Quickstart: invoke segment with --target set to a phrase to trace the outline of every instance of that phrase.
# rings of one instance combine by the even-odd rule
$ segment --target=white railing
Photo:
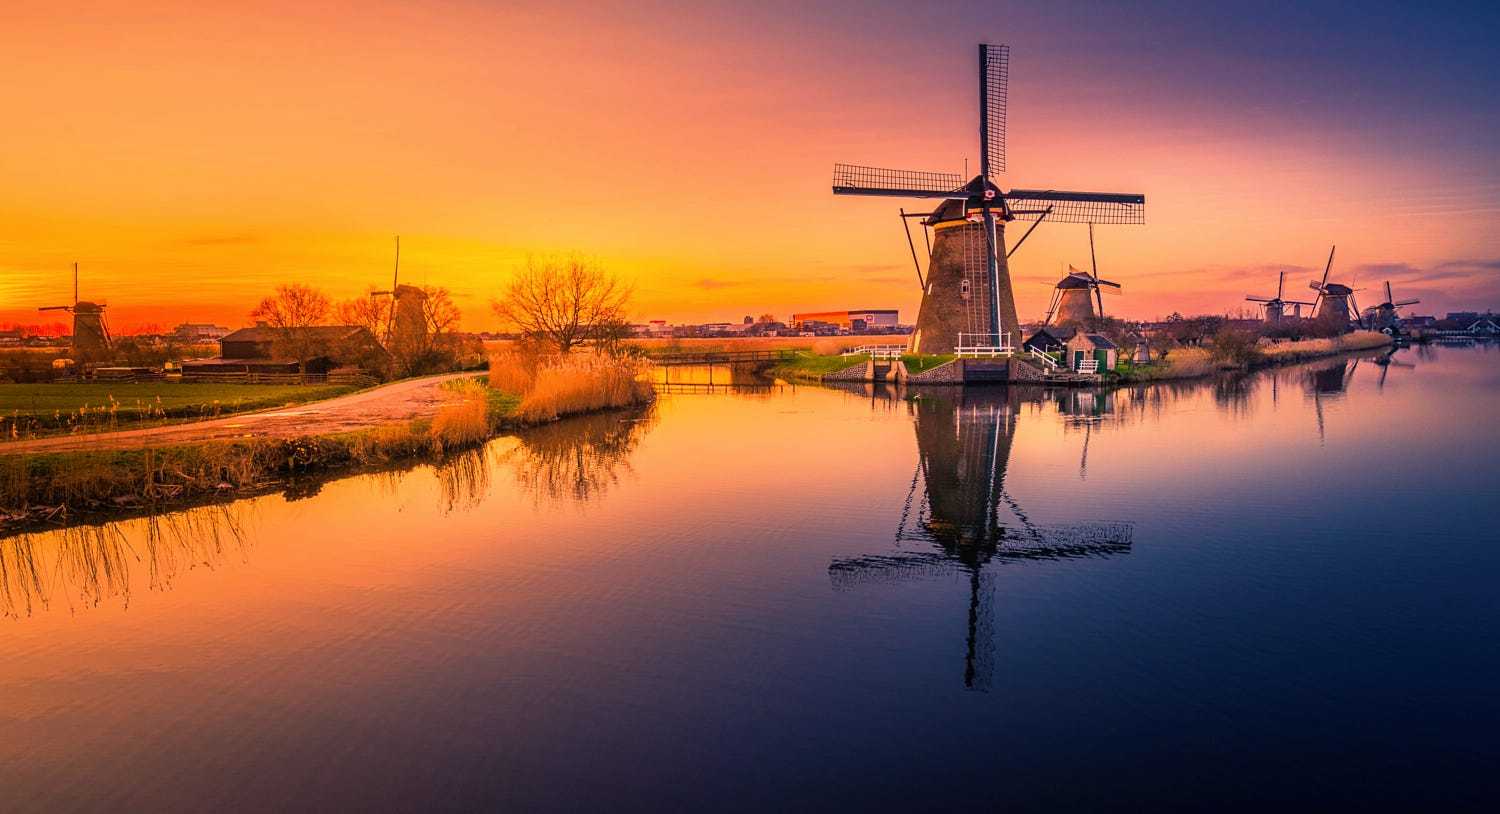
[[[1078,363],[1077,372],[1087,374],[1096,374],[1098,371],[1098,360],[1090,358],[1082,360]]]
[[[970,333],[960,332],[954,351],[956,356],[969,358],[986,357],[995,357],[1011,354],[1014,350],[1014,345],[1010,342],[1010,332],[995,333]]]
[[[883,359],[890,360],[900,358],[906,351],[906,345],[866,345],[846,350],[840,355],[845,356],[868,355],[875,359]]]
[[[1059,363],[1050,355],[1037,350],[1033,348],[1029,351],[1030,355],[1042,363],[1045,369],[1050,370],[1055,370],[1059,367]]]

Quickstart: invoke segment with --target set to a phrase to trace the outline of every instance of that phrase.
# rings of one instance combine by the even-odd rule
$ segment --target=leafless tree
[[[565,354],[587,341],[613,336],[617,327],[624,324],[632,289],[613,274],[580,257],[531,259],[514,276],[501,297],[491,304],[496,314],[517,328],[527,338],[544,341]]]
[[[275,348],[278,355],[297,361],[301,373],[305,374],[307,361],[319,355],[322,349],[318,339],[305,329],[323,323],[330,309],[330,302],[322,292],[304,284],[293,283],[278,285],[274,294],[265,298],[251,312],[252,318],[263,321],[277,333]]]
[[[342,301],[335,307],[335,314],[340,323],[359,326],[365,328],[380,341],[385,341],[384,334],[390,319],[391,298],[382,296],[376,296],[369,292],[364,296]]]

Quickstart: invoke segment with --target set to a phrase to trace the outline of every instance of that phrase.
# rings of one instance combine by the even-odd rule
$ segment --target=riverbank
[[[1140,366],[1123,363],[1104,384],[1133,384],[1198,378],[1233,370],[1252,370],[1289,364],[1319,358],[1386,347],[1394,344],[1390,336],[1372,331],[1356,331],[1339,337],[1311,339],[1256,346],[1247,350],[1248,358],[1238,362],[1219,358],[1208,348],[1180,348],[1172,350],[1163,362]]]
[[[355,429],[276,436],[260,435],[107,448],[91,446],[0,454],[0,529],[63,521],[75,515],[100,516],[147,507],[169,508],[192,502],[264,491],[294,476],[435,459],[477,445],[497,435],[575,415],[648,403],[655,395],[649,383],[632,379],[632,386],[618,386],[622,366],[581,360],[544,367],[533,380],[552,389],[503,390],[473,375],[445,378],[436,384],[442,399],[436,410],[416,418],[380,423]],[[491,372],[495,378],[508,375],[503,367]],[[579,390],[591,394],[588,398],[576,397]]]

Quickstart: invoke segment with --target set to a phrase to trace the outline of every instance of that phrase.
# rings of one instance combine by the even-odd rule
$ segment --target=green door
[[[1073,363],[1071,366],[1073,370],[1077,370],[1079,368],[1084,357],[1084,351],[1080,350],[1074,350]]]
[[[1111,369],[1107,366],[1108,351],[1104,349],[1094,349],[1094,357],[1097,363],[1097,369],[1101,372]]]

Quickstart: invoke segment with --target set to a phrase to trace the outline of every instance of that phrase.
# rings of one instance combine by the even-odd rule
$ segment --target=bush
[[[1212,357],[1215,361],[1229,363],[1238,366],[1248,366],[1259,358],[1257,347],[1257,334],[1251,331],[1228,327],[1222,327],[1215,333],[1212,342]]]

